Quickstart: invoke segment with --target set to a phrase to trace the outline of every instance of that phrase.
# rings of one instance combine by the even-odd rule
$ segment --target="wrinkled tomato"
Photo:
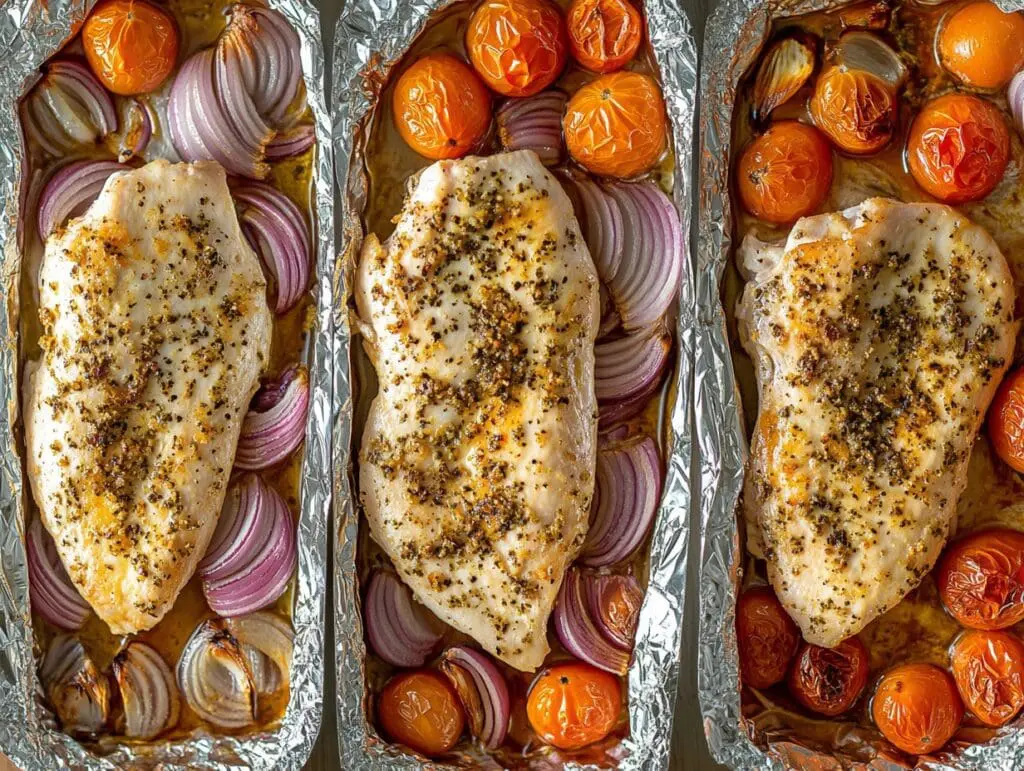
[[[92,69],[101,82],[112,92],[123,95],[133,95],[153,92],[169,76],[175,65],[179,46],[178,28],[170,13],[144,0],[103,0],[93,10],[83,26],[82,41],[86,57]]]
[[[937,567],[937,583],[941,598],[948,611],[964,626],[985,630],[1002,629],[1024,620],[1024,533],[1003,528],[973,532],[948,546]]]
[[[415,62],[404,71],[397,82],[393,97],[394,118],[396,127],[406,143],[419,154],[432,159],[457,158],[463,156],[478,145],[487,132],[491,121],[489,92],[471,68],[451,54],[430,54]]]
[[[971,630],[962,634],[954,643],[951,650],[951,667],[960,695],[967,706],[980,721],[989,726],[1000,727],[1015,717],[1024,705],[1024,642],[1009,632]]]
[[[742,154],[738,166],[738,191],[744,207],[757,218],[776,224],[789,224],[819,208],[827,197],[832,179],[832,156],[828,142],[816,128],[790,120],[773,123],[766,132],[749,144]]]
[[[433,757],[450,751],[458,741],[464,729],[464,716],[455,691],[443,676],[431,669],[398,673],[385,686],[378,699],[378,713],[381,726],[390,739],[403,744],[425,755]]]
[[[766,688],[784,680],[790,662],[796,653],[800,640],[799,630],[785,610],[769,586],[753,587],[741,594],[737,603],[736,616],[737,635],[742,678],[744,683],[755,688]]]
[[[891,141],[896,125],[896,94],[890,85],[869,72],[832,67],[819,76],[810,105],[814,122],[841,150],[853,154],[868,154],[880,151]]]
[[[1024,368],[1018,368],[1009,373],[1002,382],[988,412],[988,433],[997,455],[1015,471],[1024,473]]]
[[[869,669],[868,652],[857,637],[850,637],[834,648],[827,648],[807,643],[803,643],[789,672],[788,687],[794,698],[809,710],[832,718],[849,710],[859,698],[867,684]]]
[[[885,674],[878,684],[872,702],[872,716],[879,729],[890,742],[903,751],[912,754],[923,754],[933,752],[946,744],[956,731],[963,717],[964,708],[953,681],[949,674],[935,665],[924,663],[913,663],[896,667]]]
[[[570,49],[574,58],[585,68],[602,74],[620,69],[634,57],[642,40],[642,16],[629,0],[573,0],[567,11],[567,24]]]
[[[988,195],[1002,178],[1009,160],[1010,136],[1003,116],[997,107],[987,100],[965,94],[948,94],[925,104],[913,122],[908,142],[908,162],[910,170],[917,184],[930,195],[946,203],[962,203],[981,199]]]
[[[528,96],[539,92],[555,81],[563,70],[568,57],[567,35],[563,18],[557,6],[547,0],[485,0],[474,12],[470,19],[466,35],[466,46],[471,62],[484,81],[494,90],[506,96]]]
[[[938,44],[939,57],[944,67],[964,84],[976,88],[996,90],[1003,88],[1024,65],[1024,19],[1018,12],[1004,12],[992,2],[983,0],[964,5],[949,16],[939,33]]]
[[[573,159],[592,172],[603,176],[630,178],[646,173],[658,162],[666,150],[668,138],[667,118],[660,89],[654,79],[640,73],[624,71],[601,76],[578,90],[568,102],[563,124],[566,145]]]
[[[527,702],[527,714],[531,726],[544,742],[564,750],[578,749],[605,738],[616,725],[622,708],[620,683],[614,676],[588,664],[581,663],[558,664],[544,671],[531,686]]]

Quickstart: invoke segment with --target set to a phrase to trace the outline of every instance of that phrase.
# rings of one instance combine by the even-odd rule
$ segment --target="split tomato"
[[[622,707],[620,683],[614,676],[588,664],[578,663],[558,664],[543,672],[531,686],[527,703],[527,713],[530,724],[543,741],[564,750],[578,749],[605,738],[617,723]]]
[[[629,0],[573,0],[567,11],[567,20],[569,44],[574,58],[586,69],[601,73],[611,72],[622,68],[634,57],[641,43],[643,34],[642,16]]]
[[[896,667],[885,674],[879,682],[872,700],[872,716],[879,729],[891,743],[908,754],[925,754],[935,751],[947,743],[959,726],[964,714],[964,708],[953,680],[947,672],[932,664],[913,663]]]
[[[940,30],[938,41],[939,57],[944,67],[965,85],[977,88],[995,90],[1002,89],[1024,65],[1024,18],[1018,12],[1004,12],[992,2],[982,0],[964,5],[949,16]]]
[[[178,27],[169,12],[144,0],[105,0],[97,5],[86,20],[82,30],[82,41],[86,57],[94,73],[109,90],[119,95],[134,95],[152,92],[169,76],[176,63],[179,46]]]
[[[985,630],[1002,629],[1024,620],[1024,533],[1004,528],[997,528],[971,533],[948,546],[937,567],[937,584],[944,606],[965,627]]]
[[[971,630],[962,634],[954,643],[951,650],[951,668],[961,697],[971,711],[980,721],[989,726],[1000,727],[1014,718],[1024,705],[1024,645],[1019,638],[1008,632]]]
[[[866,649],[857,637],[851,637],[833,648],[826,648],[804,642],[789,673],[788,684],[792,696],[809,710],[826,716],[833,717],[848,711],[857,701],[866,687],[869,673],[869,657]]]
[[[740,595],[736,611],[737,636],[742,677],[744,683],[755,688],[767,688],[783,680],[800,641],[799,630],[785,610],[770,587],[763,586],[749,589]]]
[[[456,693],[446,678],[431,669],[398,673],[385,686],[378,699],[378,714],[383,731],[393,740],[431,757],[450,751],[458,741],[464,729],[465,719]]]
[[[1015,471],[1024,473],[1024,367],[1014,370],[1005,377],[1000,386],[988,412],[988,434],[997,455]]]
[[[888,84],[870,72],[833,67],[820,75],[809,106],[815,123],[840,149],[851,154],[870,154],[882,150],[891,140],[897,123],[895,90]]]

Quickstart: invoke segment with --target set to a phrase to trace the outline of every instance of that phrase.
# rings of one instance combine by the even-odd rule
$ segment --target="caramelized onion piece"
[[[89,657],[77,637],[65,634],[55,637],[51,643],[40,670],[40,678],[46,693],[64,730],[73,734],[94,734],[103,730],[106,726],[110,711],[110,682]]]
[[[184,700],[200,719],[218,727],[233,729],[243,728],[255,724],[257,690],[247,656],[223,619],[218,618],[205,621],[197,627],[183,649],[177,668],[177,680]]]
[[[830,52],[834,63],[848,70],[863,71],[871,74],[885,82],[894,89],[899,89],[908,78],[908,69],[896,51],[877,35],[865,30],[853,30],[843,34]]]
[[[150,646],[139,641],[131,641],[115,657],[111,665],[115,681],[119,688],[124,711],[124,735],[133,738],[150,739],[176,725],[180,715],[180,700],[172,672],[161,656]]]
[[[809,37],[786,37],[775,42],[763,57],[756,76],[753,88],[752,116],[755,122],[762,122],[767,120],[775,109],[788,101],[803,87],[813,73],[816,62],[816,46]]]
[[[289,623],[275,613],[259,611],[245,615],[226,619],[227,627],[237,640],[250,663],[254,686],[260,695],[271,695],[290,682],[290,668],[294,638],[294,633]]]

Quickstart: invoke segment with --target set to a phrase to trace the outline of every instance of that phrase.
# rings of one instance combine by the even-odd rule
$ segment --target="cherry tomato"
[[[796,653],[800,640],[799,630],[785,610],[770,587],[763,586],[749,589],[739,596],[736,612],[737,636],[743,683],[755,688],[766,688],[782,681],[785,677],[790,662]]]
[[[954,642],[951,652],[951,667],[960,695],[967,706],[979,720],[989,726],[1000,727],[1015,717],[1024,705],[1024,645],[1019,638],[1009,632],[972,630],[964,633]]]
[[[789,224],[819,208],[827,197],[832,179],[832,163],[831,150],[827,141],[817,129],[794,121],[788,120],[775,123],[745,148],[738,165],[738,188],[742,203],[749,212],[760,219],[777,224]]]
[[[404,141],[416,152],[431,159],[458,158],[475,148],[486,134],[491,121],[489,92],[471,68],[452,55],[443,53],[428,55],[413,63],[402,73],[395,87],[393,102],[395,124]]]
[[[647,75],[625,71],[601,76],[578,90],[568,102],[563,124],[566,145],[573,159],[592,172],[604,176],[631,178],[647,172],[658,162],[666,150],[668,139],[667,117],[660,89],[655,81]]]
[[[789,690],[796,700],[808,709],[826,716],[833,717],[849,710],[858,699],[867,685],[869,670],[868,652],[857,637],[851,637],[831,649],[807,643],[802,644],[788,677]]]
[[[569,44],[573,57],[585,68],[602,74],[620,69],[634,57],[642,40],[642,16],[629,0],[573,0],[567,11],[567,20]]]
[[[168,12],[144,0],[104,0],[95,7],[83,26],[82,41],[86,57],[93,71],[106,88],[117,94],[132,95],[153,92],[169,76],[175,65],[179,47],[179,36],[176,23]]]
[[[1024,368],[1017,368],[1007,375],[1002,382],[988,412],[988,433],[997,455],[1015,471],[1024,473]]]
[[[471,16],[466,35],[466,45],[471,62],[484,81],[494,90],[506,96],[528,96],[539,92],[555,81],[563,70],[568,57],[566,29],[560,10],[548,0],[485,0]]]
[[[910,754],[924,754],[932,752],[943,746],[955,733],[963,717],[964,708],[953,681],[949,674],[933,664],[913,663],[896,667],[885,674],[878,684],[872,702],[872,716],[879,729],[893,745]]]
[[[932,196],[946,203],[962,203],[981,199],[988,195],[1001,180],[1009,160],[1010,138],[1004,117],[991,102],[974,96],[959,94],[948,94],[926,104],[914,120],[908,141],[908,160],[911,173],[919,186]]]
[[[832,67],[818,77],[810,107],[815,124],[841,149],[852,154],[868,154],[880,151],[891,141],[896,125],[896,94],[889,84],[869,72]]]
[[[588,664],[578,662],[552,666],[541,674],[532,685],[527,699],[527,715],[532,728],[546,743],[565,750],[575,750],[598,741],[607,736],[617,723],[622,708],[620,684],[614,676]]]
[[[985,630],[1002,629],[1024,620],[1024,533],[1004,528],[998,528],[974,532],[948,546],[937,567],[937,583],[941,598],[948,611],[964,626]]]
[[[964,84],[976,88],[997,90],[1003,88],[1024,65],[1024,19],[1016,12],[1005,13],[992,2],[983,0],[966,4],[950,15],[941,28],[938,41],[939,57],[944,67]]]
[[[458,741],[464,729],[464,716],[456,693],[445,677],[431,669],[398,673],[386,684],[379,697],[378,712],[381,727],[392,740],[403,744],[424,755],[433,757],[450,751]]]

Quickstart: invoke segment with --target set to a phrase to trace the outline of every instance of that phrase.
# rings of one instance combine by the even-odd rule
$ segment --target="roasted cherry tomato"
[[[971,630],[962,634],[954,643],[951,650],[951,667],[960,695],[967,706],[980,721],[992,727],[1000,727],[1015,717],[1024,705],[1024,645],[1019,638],[1008,632]]]
[[[742,154],[738,166],[738,188],[742,203],[749,212],[760,219],[777,224],[790,224],[801,217],[811,213],[821,206],[828,194],[832,178],[832,158],[829,143],[815,127],[788,120],[774,123],[766,132],[749,144]]]
[[[792,696],[809,710],[831,717],[836,716],[850,709],[860,696],[867,683],[869,671],[868,652],[857,637],[851,637],[831,649],[803,642],[789,674],[788,685]]]
[[[378,713],[381,726],[390,739],[403,744],[425,755],[433,757],[450,751],[458,741],[464,729],[464,715],[456,693],[445,677],[431,669],[398,673],[385,686],[378,699]]]
[[[1004,528],[997,528],[974,532],[948,546],[938,565],[937,572],[937,583],[941,598],[948,611],[964,626],[985,630],[1002,629],[1024,620],[1024,533]]]
[[[939,57],[944,67],[964,84],[976,88],[997,90],[1003,88],[1024,65],[1024,18],[1017,12],[1004,12],[992,2],[982,0],[962,6],[947,18],[940,31],[938,41]]]
[[[1018,368],[1009,373],[1003,380],[988,412],[988,434],[996,452],[1001,459],[1017,472],[1024,473],[1024,368]]]
[[[1009,159],[1010,137],[1003,114],[991,102],[974,96],[959,94],[947,94],[924,105],[912,124],[908,144],[908,159],[910,171],[918,185],[932,196],[946,203],[962,203],[981,199],[988,195],[1002,179]]]
[[[885,674],[878,684],[871,705],[873,718],[878,728],[893,745],[910,754],[923,754],[932,752],[943,746],[955,733],[963,717],[964,708],[952,678],[947,672],[932,664],[913,663],[896,667]]]
[[[508,96],[528,96],[539,92],[555,81],[563,70],[568,57],[567,35],[563,18],[557,6],[547,0],[485,0],[471,16],[466,35],[466,45],[471,62],[485,82],[495,91]]]
[[[567,21],[569,44],[573,57],[585,68],[596,72],[605,73],[620,69],[634,57],[642,40],[642,16],[629,0],[573,0],[567,11]]]
[[[737,603],[736,616],[737,635],[743,683],[755,688],[766,688],[782,681],[800,642],[800,634],[796,625],[786,612],[770,586],[753,587],[741,594]]]
[[[883,80],[865,71],[831,67],[818,77],[810,108],[815,123],[841,150],[853,154],[868,154],[880,151],[890,142],[897,124],[895,91]]]
[[[619,681],[612,675],[588,664],[581,663],[558,664],[544,671],[531,686],[527,703],[527,714],[531,726],[544,742],[565,750],[578,749],[598,741],[607,736],[617,723],[621,710],[621,691]]]
[[[649,171],[659,160],[666,150],[668,138],[667,119],[660,89],[655,81],[647,75],[634,72],[619,72],[601,76],[578,90],[568,102],[563,122],[566,145],[573,159],[592,172],[604,176],[631,178]]]
[[[176,23],[168,12],[144,0],[104,0],[95,7],[83,26],[82,41],[86,57],[94,73],[110,91],[124,96],[153,92],[169,76],[175,65],[179,47],[179,36]]]
[[[394,120],[400,135],[413,150],[431,159],[457,158],[464,155],[478,145],[487,132],[491,121],[489,92],[473,70],[453,55],[440,53],[428,55],[416,61],[403,72],[396,85],[393,97]]]

